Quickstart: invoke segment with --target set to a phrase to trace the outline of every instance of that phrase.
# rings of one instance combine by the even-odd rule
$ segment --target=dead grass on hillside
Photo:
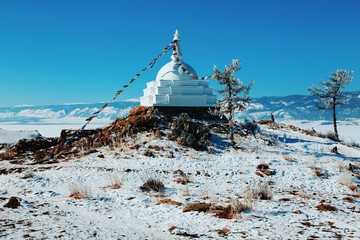
[[[157,199],[156,205],[165,204],[173,205],[177,206],[181,206],[183,204],[180,202],[178,202],[171,199],[159,199],[158,201]]]
[[[92,194],[91,188],[87,186],[81,186],[76,184],[73,184],[69,185],[70,194],[69,197],[73,199],[87,199],[91,198]]]
[[[284,160],[288,161],[289,162],[293,162],[294,160],[292,157],[288,156],[284,156]]]
[[[309,166],[309,170],[310,168],[317,177],[322,177],[324,174],[322,170],[322,169],[319,168],[314,166]]]
[[[321,203],[321,204],[316,206],[316,208],[320,211],[337,211],[337,208],[336,207],[329,204],[327,204]]]
[[[110,175],[110,184],[104,187],[104,188],[115,189],[120,189],[122,186],[122,181],[121,181],[119,176],[114,174],[112,175]]]
[[[358,186],[356,185],[349,185],[348,187],[351,191],[356,192],[357,192],[358,188]]]
[[[276,172],[275,171],[270,169],[269,166],[270,165],[266,163],[262,163],[257,166],[257,170],[268,176],[271,176],[276,174]]]
[[[5,148],[5,152],[1,153],[0,155],[0,159],[5,160],[10,160],[14,159],[17,155],[17,153],[11,148],[9,147],[11,146],[6,145]]]

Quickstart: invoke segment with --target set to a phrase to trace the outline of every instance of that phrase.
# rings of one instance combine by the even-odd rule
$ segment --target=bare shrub
[[[149,179],[145,181],[145,183],[139,188],[144,192],[148,192],[152,190],[156,192],[163,193],[165,188],[164,184],[159,179],[149,178]]]
[[[189,118],[188,114],[183,113],[173,122],[170,134],[168,134],[168,138],[172,140],[176,140],[181,145],[194,148],[196,150],[207,150],[207,147],[210,143],[211,134],[208,128],[202,124],[194,121]]]
[[[70,185],[69,186],[70,193],[69,197],[75,199],[88,199],[92,196],[90,187],[86,186],[81,186],[76,184],[72,184]]]
[[[313,127],[312,129],[304,129],[303,132],[307,135],[321,137],[316,131]]]
[[[360,148],[360,143],[357,142],[353,139],[352,138],[350,142],[348,142],[344,143],[348,146],[353,147]]]
[[[272,199],[272,190],[270,186],[269,182],[257,181],[255,181],[253,185],[254,186],[249,187],[245,192],[246,197],[244,198],[247,199],[248,204],[250,200],[251,199],[270,200]]]
[[[329,132],[325,134],[325,137],[336,142],[340,142],[339,138],[337,137],[335,133],[331,132]]]
[[[343,185],[346,186],[350,185],[352,180],[352,176],[351,173],[347,172],[345,172],[339,175],[339,177],[338,182]]]
[[[251,195],[247,196],[245,196],[244,199],[238,199],[232,202],[232,206],[233,206],[234,213],[238,214],[246,210],[249,210],[253,208],[253,196]]]
[[[251,120],[247,118],[246,118],[244,122],[240,124],[240,127],[242,130],[246,135],[250,135],[256,136],[257,133],[260,133],[260,128],[256,122],[255,120]]]

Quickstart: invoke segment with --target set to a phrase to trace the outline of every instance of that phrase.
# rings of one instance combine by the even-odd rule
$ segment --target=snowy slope
[[[150,134],[141,134],[125,141],[117,148],[104,147],[94,154],[49,165],[18,165],[4,161],[0,161],[0,238],[5,239],[38,238],[90,239],[187,239],[191,236],[201,239],[330,239],[360,239],[360,195],[347,187],[360,184],[359,178],[348,169],[349,164],[360,165],[360,150],[352,148],[324,139],[309,136],[287,129],[272,129],[262,125],[261,134],[243,139],[236,139],[244,150],[224,149],[219,145],[211,147],[214,153],[198,152],[181,146],[164,138],[159,139]],[[252,209],[237,214],[233,219],[222,219],[205,212],[183,212],[184,207],[191,203],[202,202],[224,206],[244,199],[246,189],[255,187],[259,181],[268,183],[272,190],[272,198],[268,200],[254,199]],[[160,179],[166,186],[163,194],[142,192],[139,188],[150,177]],[[277,174],[261,177],[255,173],[258,165],[265,162]],[[14,209],[2,207],[12,195],[20,198],[21,207]],[[73,199],[68,196],[73,192],[74,186],[87,192],[87,199]],[[179,202],[182,206],[156,203],[163,198]],[[179,169],[187,176],[189,182],[184,185],[176,182],[181,176]],[[320,205],[336,207],[335,211],[321,211],[316,208]],[[277,140],[277,144],[270,146],[262,139],[269,138]],[[122,182],[121,188],[115,189],[109,188],[116,181]],[[143,156],[146,150],[154,151],[155,157]],[[330,153],[333,146],[337,146],[340,154]],[[158,146],[160,150],[155,150],[151,146]],[[167,157],[173,151],[174,158]],[[321,173],[317,175],[315,169]]]
[[[18,142],[21,139],[29,139],[42,137],[38,131],[15,131],[5,130],[0,128],[0,143],[3,143],[10,144]]]
[[[292,96],[276,97],[264,97],[253,99],[251,104],[246,113],[247,116],[254,119],[269,119],[270,113],[273,113],[276,119],[283,120],[325,120],[332,121],[332,115],[331,111],[326,111],[322,112],[318,110],[316,105],[318,100],[314,96],[296,95],[290,95]],[[341,106],[338,110],[338,119],[343,120],[351,118],[360,118],[360,92],[349,92],[350,99],[348,105]]]

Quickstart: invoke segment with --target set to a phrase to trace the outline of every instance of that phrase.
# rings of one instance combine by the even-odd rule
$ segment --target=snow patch
[[[0,128],[0,143],[11,144],[13,144],[17,142],[22,139],[30,139],[37,138],[41,137],[41,135],[37,130],[29,131],[15,131],[7,130]]]

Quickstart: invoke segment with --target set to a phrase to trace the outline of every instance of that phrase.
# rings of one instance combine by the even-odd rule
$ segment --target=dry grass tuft
[[[70,193],[69,197],[75,199],[87,199],[91,198],[91,191],[90,187],[75,185],[77,184],[72,184],[70,185],[69,186]]]
[[[187,178],[181,177],[179,179],[178,177],[175,181],[175,182],[180,184],[185,185],[191,181]]]
[[[203,203],[192,203],[188,205],[183,208],[183,212],[195,211],[202,212],[208,212],[210,209],[212,205],[210,203],[206,203],[202,202]]]
[[[111,175],[110,178],[110,185],[109,185],[104,188],[115,189],[119,189],[123,186],[122,185],[120,178],[116,175]]]
[[[165,188],[164,184],[159,180],[158,179],[150,178],[139,188],[144,192],[148,192],[152,190],[156,192],[163,193]]]
[[[221,209],[217,208],[219,209],[214,210],[215,214],[216,217],[224,219],[231,219],[235,218],[236,214],[237,213],[234,205],[230,204],[229,205],[225,207],[221,207]]]
[[[221,229],[218,229],[217,232],[221,235],[227,235],[230,230],[229,228],[225,227]]]
[[[291,199],[289,198],[280,198],[279,201],[291,201]]]
[[[157,201],[156,205],[165,204],[180,206],[183,204],[180,202],[175,201],[170,199],[161,199]]]
[[[316,176],[320,177],[324,175],[324,174],[321,169],[314,166],[309,166],[309,167],[313,172]]]
[[[269,168],[269,164],[265,163],[262,163],[257,166],[257,170],[261,171],[264,174],[268,176],[275,175],[276,172],[274,170],[270,170]],[[257,175],[259,175],[258,173]]]
[[[349,185],[348,188],[352,191],[356,192],[358,188],[358,186],[356,185]]]
[[[288,161],[289,162],[293,162],[294,160],[292,157],[288,156],[284,156],[284,160]]]
[[[316,206],[316,208],[320,211],[337,211],[337,208],[334,206],[327,204],[323,204],[323,203],[321,204]]]
[[[6,147],[5,150],[5,152],[0,154],[0,159],[5,160],[10,160],[14,159],[17,155],[17,153],[11,149],[9,148],[11,147]]]
[[[190,182],[191,182],[187,174],[185,173],[180,169],[177,170],[172,173],[179,175],[181,176],[179,177],[175,180],[175,182],[180,184],[185,185]]]
[[[271,200],[272,198],[272,191],[270,186],[270,182],[257,181],[259,182],[254,182],[252,186],[247,188],[245,191],[245,198],[247,201],[255,199],[266,200]]]
[[[354,202],[354,198],[350,196],[347,196],[342,199],[342,200],[348,202],[352,202],[350,203]]]

